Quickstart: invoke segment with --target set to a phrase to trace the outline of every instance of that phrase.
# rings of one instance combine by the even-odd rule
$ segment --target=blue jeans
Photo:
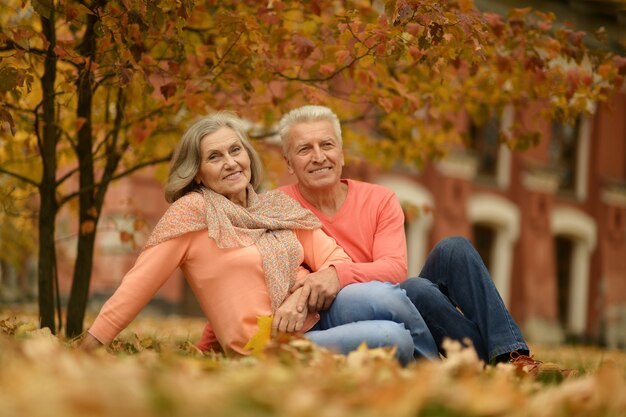
[[[413,355],[413,343],[410,335],[403,324],[384,320],[369,320],[365,321],[353,322],[326,329],[317,325],[311,330],[303,334],[316,344],[320,346],[325,347],[343,354],[346,354],[357,349],[364,342],[369,348],[390,347],[396,347],[396,357],[402,365],[406,365],[414,360]]]
[[[354,350],[364,340],[369,347],[390,346],[397,345],[400,362],[406,363],[416,356],[431,359],[438,358],[437,346],[421,315],[407,297],[405,292],[397,285],[373,281],[368,283],[357,283],[346,286],[339,293],[329,309],[320,313],[320,320],[312,330],[305,334],[321,346],[333,346],[343,352]],[[408,335],[408,350],[406,344]]]
[[[419,278],[411,278],[400,284],[422,315],[439,348],[445,337],[460,341],[467,339],[471,340],[479,357],[487,363],[499,355],[517,350],[529,350],[519,328],[506,308],[480,256],[469,241],[462,237],[452,237],[441,240],[428,256]]]

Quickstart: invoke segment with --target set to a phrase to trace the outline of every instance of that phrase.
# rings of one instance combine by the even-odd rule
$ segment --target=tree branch
[[[47,51],[35,48],[25,48],[20,45],[12,40],[8,38],[6,45],[7,46],[0,47],[0,52],[5,52],[15,50],[19,50],[37,55],[45,56]]]
[[[79,171],[78,167],[75,168],[69,171],[64,175],[57,180],[56,185],[58,187],[64,182]]]
[[[64,136],[70,144],[71,146],[74,150],[76,153],[76,144],[71,135],[66,131],[60,127],[59,126],[60,132],[60,136]]]
[[[12,172],[4,168],[0,167],[0,173],[11,176],[21,181],[39,188],[39,183],[18,173]]]
[[[122,178],[129,175],[134,172],[146,167],[162,163],[167,162],[171,159],[172,154],[171,153],[165,156],[140,163],[116,175],[112,176],[110,181],[114,181]],[[58,201],[58,207],[60,208],[74,198],[75,198],[85,192],[89,192],[95,188],[100,187],[100,183],[94,183],[94,184],[72,193],[67,195]]]
[[[369,48],[361,55],[353,58],[351,62],[337,69],[332,73],[325,77],[311,78],[303,78],[296,76],[289,76],[279,71],[274,71],[274,74],[285,79],[289,81],[296,81],[312,83],[317,82],[323,82],[328,81],[332,79],[340,73],[351,67],[358,61],[369,55],[369,54],[374,48],[376,45]]]
[[[165,156],[140,163],[116,175],[111,178],[112,181],[117,180],[134,172],[145,167],[155,165],[162,163],[169,162],[172,156],[172,153]]]
[[[14,105],[10,103],[2,103],[2,106],[6,108],[10,109],[17,112],[27,113],[34,114],[35,112],[35,110],[27,109],[22,108]]]
[[[236,39],[231,43],[226,51],[213,68],[219,68],[229,54],[230,52],[239,41],[240,40],[243,33],[244,32],[239,32]],[[212,79],[211,81],[214,81],[224,72],[225,68],[221,68],[223,69],[217,73]]]
[[[125,89],[118,89],[117,99],[115,103],[116,109],[116,113],[114,123],[114,127],[112,130],[111,140],[106,142],[106,153],[107,157],[104,171],[95,197],[97,206],[99,206],[103,203],[107,188],[111,181],[114,173],[124,152],[128,149],[129,143],[127,139],[121,146],[119,150],[115,150],[118,144],[123,118],[123,112],[126,102],[126,98]]]

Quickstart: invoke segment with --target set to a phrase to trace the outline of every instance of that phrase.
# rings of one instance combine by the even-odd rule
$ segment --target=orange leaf
[[[55,45],[54,51],[58,58],[63,58],[67,56],[68,56],[68,52],[61,46],[57,45],[56,47]]]
[[[75,7],[68,2],[65,6],[65,10],[66,20],[68,22],[73,20],[77,18],[79,14],[79,11],[77,7]]]
[[[335,55],[335,60],[336,60],[339,65],[340,63],[340,65],[345,63],[347,58],[350,56],[350,52],[346,50],[342,50],[335,52],[334,57]]]
[[[10,131],[13,136],[16,132],[15,123],[11,115],[8,111],[1,108],[0,109],[0,124],[1,128],[0,130],[3,130]]]
[[[390,98],[380,97],[378,100],[378,102],[388,114],[393,108],[393,102]]]
[[[121,242],[126,243],[130,242],[134,240],[134,238],[132,234],[126,231],[122,230],[121,232],[120,230],[120,238]]]
[[[316,45],[312,41],[305,37],[297,34],[292,37],[292,43],[294,47],[294,51],[299,58],[303,59],[309,56],[313,51]]]
[[[302,92],[308,101],[312,104],[323,104],[324,102],[324,98],[323,94],[320,90],[310,86],[306,85],[302,87]]]
[[[81,233],[82,235],[86,235],[94,232],[95,228],[95,222],[92,220],[87,220],[82,223],[80,227]]]
[[[172,96],[176,93],[176,85],[174,82],[170,82],[160,87],[161,94],[163,95],[165,99],[167,99]]]
[[[136,219],[133,224],[133,229],[137,231],[140,230],[145,229],[147,226],[146,222],[141,219]]]
[[[76,125],[75,127],[77,132],[81,130],[82,126],[86,123],[87,119],[83,117],[80,117],[76,120],[75,125]]]
[[[332,63],[328,63],[321,65],[319,69],[320,73],[327,76],[332,74],[335,72],[336,68],[334,64]]]
[[[148,136],[150,132],[146,126],[145,124],[137,124],[139,125],[135,125],[132,129],[132,137],[133,135],[135,141],[139,143],[143,142]]]
[[[475,5],[474,7],[473,1],[469,0],[459,0],[459,6],[461,11],[465,13],[470,11],[474,9]]]

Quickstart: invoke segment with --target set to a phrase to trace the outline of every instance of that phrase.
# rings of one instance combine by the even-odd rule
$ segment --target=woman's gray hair
[[[250,183],[256,191],[262,183],[263,171],[261,160],[258,154],[252,146],[247,136],[245,123],[233,113],[222,111],[203,117],[197,121],[185,132],[175,150],[171,161],[169,175],[165,190],[165,197],[168,202],[172,203],[190,191],[198,190],[201,186],[194,181],[195,177],[199,170],[201,161],[201,143],[202,139],[224,127],[231,128],[237,135],[241,141],[250,159],[251,178]]]
[[[295,124],[321,120],[327,120],[332,124],[334,131],[340,145],[342,145],[342,138],[340,122],[338,116],[328,107],[317,105],[306,105],[292,110],[283,116],[279,122],[278,127],[278,133],[281,139],[283,151],[286,155],[288,148],[290,131]]]

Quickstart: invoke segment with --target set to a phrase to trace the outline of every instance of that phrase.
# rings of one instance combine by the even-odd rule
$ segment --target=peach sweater
[[[294,198],[304,207],[312,211],[322,221],[322,229],[338,243],[352,259],[353,263],[338,265],[336,269],[342,287],[354,282],[368,282],[374,280],[396,283],[404,281],[407,276],[407,253],[404,226],[404,215],[397,196],[390,190],[380,185],[347,179],[340,180],[348,186],[348,193],[345,201],[336,214],[328,216],[318,210],[303,197],[295,184],[280,187],[279,189]]]
[[[206,230],[199,230],[161,243],[142,252],[131,270],[126,274],[117,290],[105,304],[88,332],[101,342],[107,344],[130,323],[177,267],[181,268],[203,311],[212,326],[218,341],[227,354],[248,354],[242,347],[257,330],[257,317],[271,315],[270,301],[262,267],[262,260],[256,245],[240,248],[218,248],[214,241],[208,237]],[[314,271],[343,262],[350,262],[349,258],[333,239],[327,236],[321,229],[313,230],[296,230],[296,235],[302,247],[301,260]],[[318,320],[319,315],[308,314],[303,331],[309,330]],[[309,271],[300,266],[297,279],[302,279]]]

